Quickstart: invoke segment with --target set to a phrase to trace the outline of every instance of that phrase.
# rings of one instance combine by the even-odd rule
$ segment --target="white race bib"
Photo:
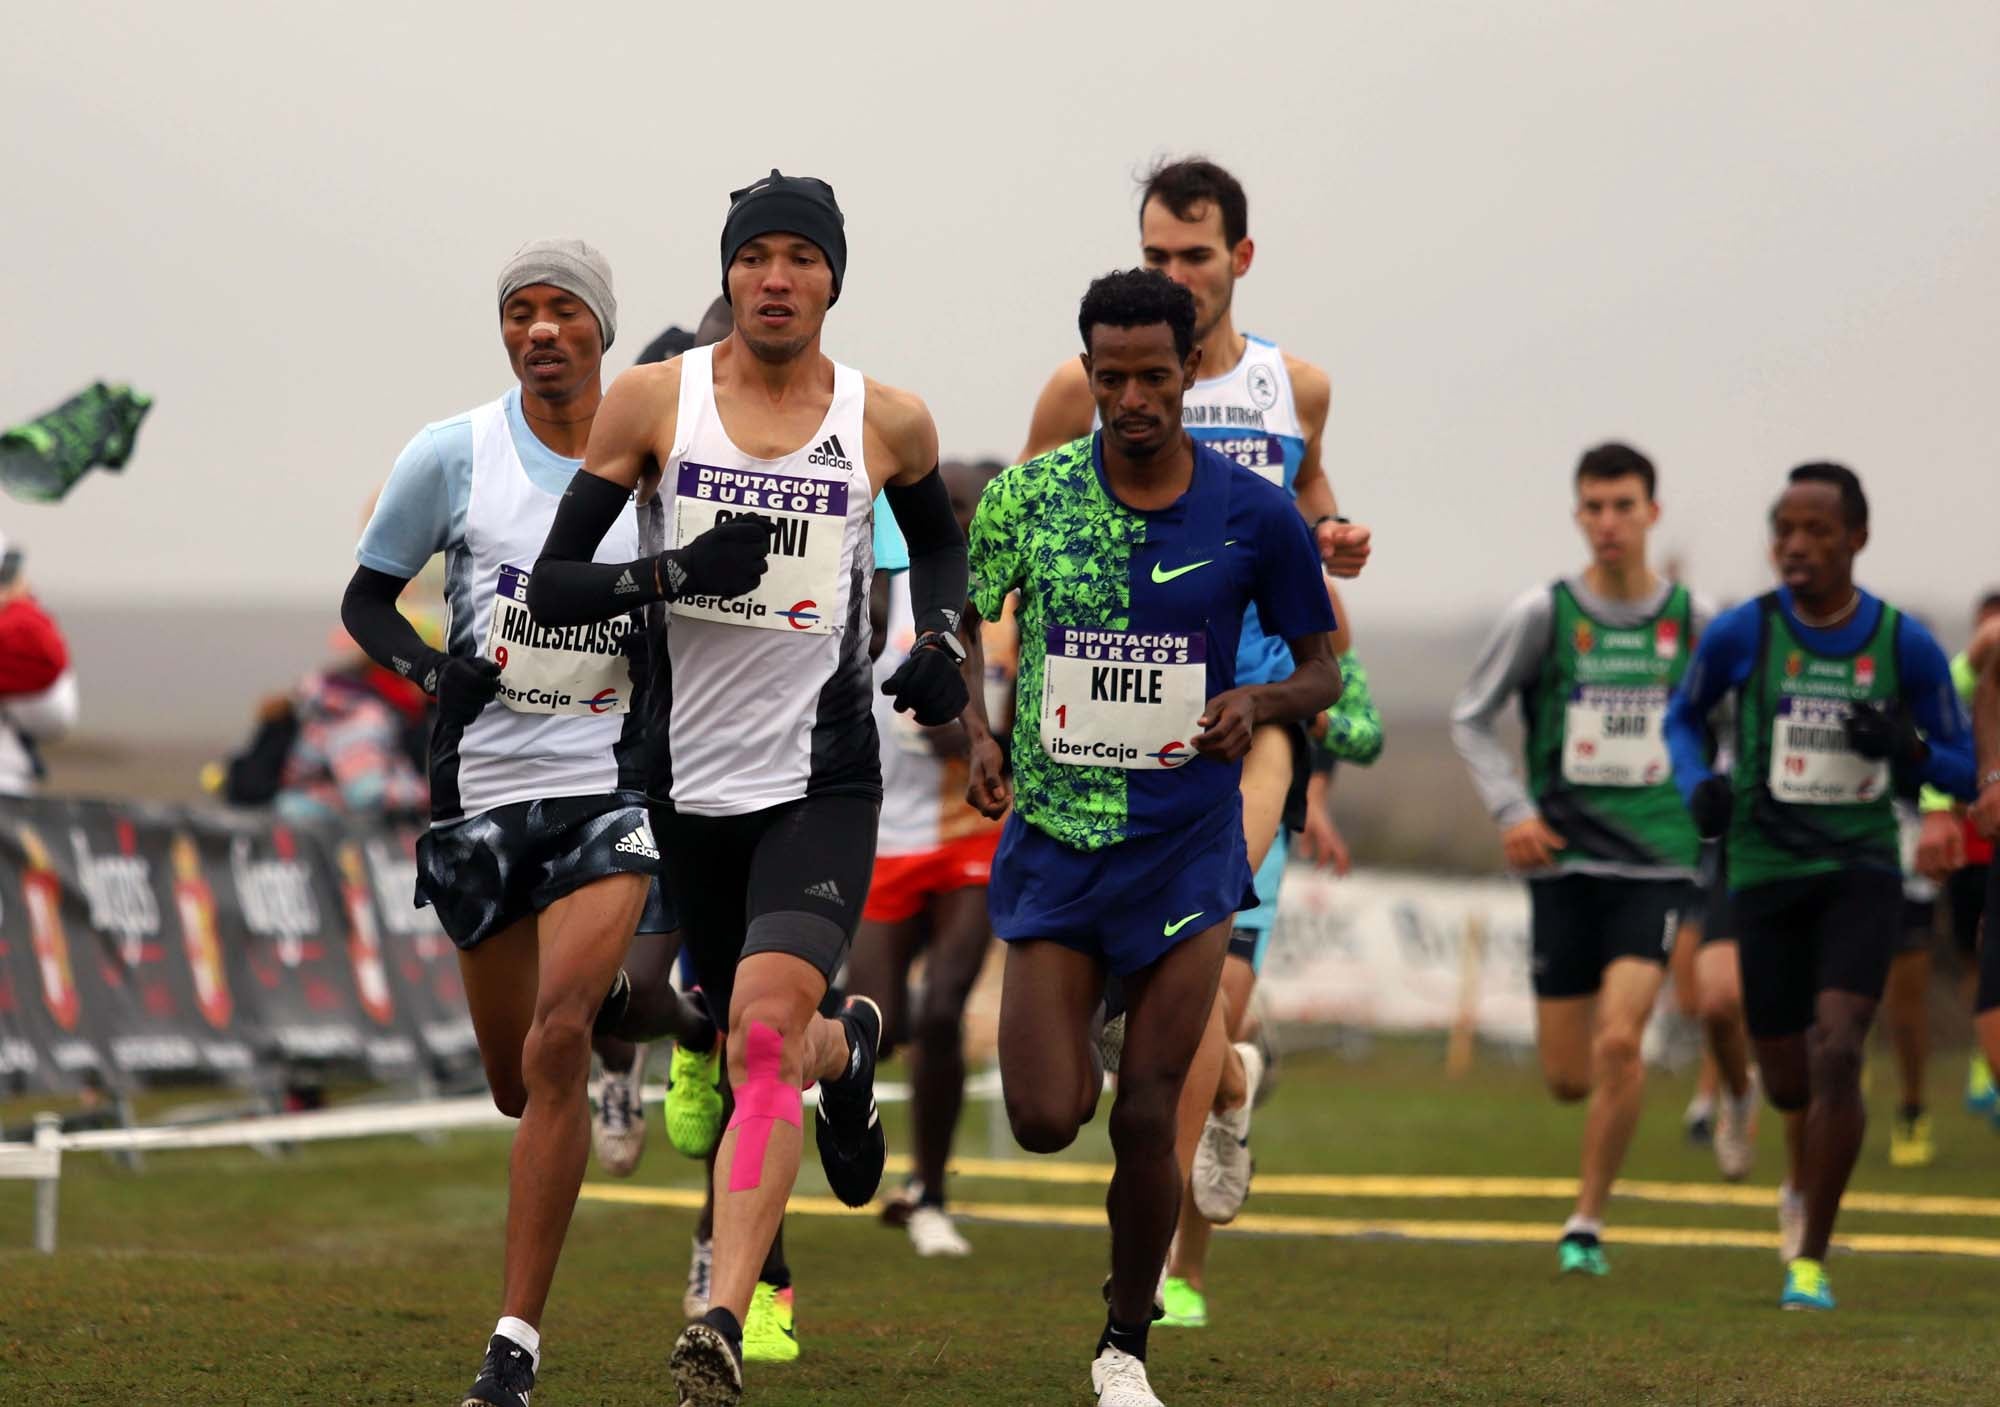
[[[1562,774],[1567,783],[1577,786],[1648,787],[1665,781],[1671,769],[1664,731],[1667,692],[1662,688],[1580,685],[1573,690],[1566,708]]]
[[[1771,756],[1767,787],[1777,801],[1798,805],[1853,805],[1880,800],[1890,787],[1890,764],[1885,760],[1875,761],[1862,757],[1849,746],[1844,725],[1852,710],[1848,701],[1779,695],[1772,723]]]
[[[728,599],[694,596],[673,603],[672,613],[730,624],[814,634],[832,634],[841,573],[842,551],[848,508],[847,482],[755,470],[736,470],[683,461],[679,468],[675,502],[674,546],[682,548],[720,522],[755,512],[774,520],[768,568],[758,587],[747,595]]]
[[[632,672],[622,642],[633,627],[627,618],[574,627],[548,627],[535,622],[526,605],[530,573],[510,565],[501,565],[493,599],[486,654],[502,667],[498,700],[509,709],[521,713],[595,715],[629,712]]]
[[[1064,764],[1150,770],[1182,766],[1196,755],[1192,744],[1207,700],[1206,633],[1109,631],[1052,626],[1047,631],[1040,739],[1046,754]]]

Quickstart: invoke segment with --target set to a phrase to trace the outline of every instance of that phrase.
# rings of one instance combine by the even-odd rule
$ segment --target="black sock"
[[[622,1023],[629,1007],[631,996],[631,984],[627,972],[621,968],[607,994],[601,1003],[593,1023],[593,1034],[600,1036],[607,1035],[617,1030]]]
[[[927,1182],[922,1185],[918,1205],[942,1210],[946,1206],[943,1186],[933,1187]]]
[[[759,1277],[760,1281],[770,1285],[775,1291],[782,1291],[792,1288],[792,1279],[788,1266],[781,1265],[773,1271],[768,1270]]]
[[[844,1085],[854,1080],[860,1072],[864,1058],[863,1052],[866,1038],[857,1021],[850,1015],[844,1012],[836,1018],[846,1035],[850,1048],[849,1056],[845,1067],[840,1074],[829,1080],[821,1080],[822,1085]]]
[[[1107,1315],[1107,1322],[1096,1351],[1100,1355],[1106,1347],[1116,1348],[1143,1362],[1146,1358],[1148,1333],[1150,1328],[1150,1323],[1133,1328],[1120,1325],[1112,1318]]]
[[[699,1054],[707,1054],[715,1048],[718,1033],[704,993],[700,988],[695,988],[681,998],[685,1009],[691,1011],[698,1019],[693,1022],[693,1032],[682,1037],[678,1043],[687,1049]]]
[[[732,1346],[740,1351],[742,1336],[742,1328],[734,1315],[725,1308],[715,1307],[707,1311],[699,1322],[703,1323],[722,1335]]]
[[[1901,1105],[1901,1117],[1907,1121],[1915,1120],[1924,1114],[1924,1107],[1920,1104],[1906,1104]]]

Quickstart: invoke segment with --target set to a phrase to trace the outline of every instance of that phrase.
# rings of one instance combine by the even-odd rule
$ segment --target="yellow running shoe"
[[[1889,1154],[1892,1166],[1900,1168],[1916,1168],[1929,1166],[1935,1161],[1936,1153],[1930,1117],[1925,1113],[1898,1113],[1892,1124]]]
[[[796,1361],[800,1357],[801,1349],[795,1329],[793,1289],[789,1286],[781,1290],[760,1280],[754,1291],[743,1326],[742,1348],[745,1361],[776,1363]]]
[[[1993,1072],[1983,1054],[1975,1052],[1969,1063],[1965,1095],[1965,1103],[1968,1111],[1976,1114],[1991,1115],[2000,1107],[2000,1090],[1996,1090]]]
[[[1821,1262],[1804,1258],[1796,1258],[1789,1263],[1785,1288],[1781,1297],[1781,1308],[1788,1310],[1831,1310],[1835,1308],[1835,1300]]]
[[[1161,1298],[1165,1313],[1159,1321],[1163,1327],[1205,1327],[1207,1322],[1205,1295],[1182,1277],[1168,1276],[1162,1285]]]
[[[694,1052],[677,1043],[671,1057],[668,1088],[664,1101],[664,1116],[668,1137],[678,1152],[691,1159],[704,1159],[715,1148],[721,1133],[723,1099],[719,1089],[723,1043],[719,1037],[708,1052]]]

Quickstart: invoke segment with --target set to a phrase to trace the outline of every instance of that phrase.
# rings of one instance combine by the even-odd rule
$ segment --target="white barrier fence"
[[[1466,1029],[1491,1040],[1527,1044],[1534,1039],[1534,1000],[1529,977],[1528,908],[1525,890],[1517,881],[1448,879],[1396,871],[1357,871],[1345,879],[1295,864],[1285,878],[1278,921],[1259,984],[1269,1013],[1280,1022],[1397,1031]]]
[[[1345,880],[1296,864],[1288,874],[1261,985],[1268,1015],[1277,1022],[1394,1031],[1448,1030],[1467,1045],[1473,1035],[1506,1043],[1531,1044],[1535,1027],[1529,969],[1527,900],[1522,885],[1501,880],[1456,880],[1402,872],[1360,871]],[[388,1136],[427,1136],[455,1130],[505,1127],[511,1122],[483,1096],[355,1105],[332,1110],[195,1124],[63,1132],[55,1115],[38,1116],[33,1146],[0,1144],[0,1179],[28,1179],[37,1183],[34,1238],[38,1250],[54,1252],[62,1161],[65,1153],[127,1154],[234,1147],[272,1148],[320,1140]],[[968,1081],[967,1098],[998,1105],[999,1073],[990,1069]],[[909,1087],[885,1082],[876,1090],[879,1103],[907,1102]],[[1003,1123],[988,1130],[997,1157],[1006,1141]],[[663,1086],[644,1092],[650,1102],[664,1097]]]
[[[389,1104],[370,1103],[304,1113],[269,1115],[198,1124],[101,1129],[64,1133],[59,1116],[47,1113],[36,1116],[33,1144],[0,1144],[0,1180],[29,1180],[35,1182],[34,1245],[45,1254],[54,1254],[57,1243],[59,1192],[65,1153],[136,1154],[238,1147],[273,1148],[309,1142],[367,1137],[400,1136],[425,1137],[458,1130],[507,1127],[513,1124],[486,1095],[414,1100]],[[996,1103],[1001,1089],[998,1071],[978,1073],[967,1081],[966,1099]],[[877,1104],[905,1103],[911,1097],[908,1084],[883,1081],[876,1086]],[[642,1091],[647,1104],[664,1099],[665,1086],[653,1085]],[[817,1105],[817,1087],[803,1094],[807,1108]]]

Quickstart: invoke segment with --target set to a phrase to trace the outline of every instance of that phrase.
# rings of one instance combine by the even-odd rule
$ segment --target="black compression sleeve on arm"
[[[914,485],[902,486],[892,483],[886,486],[886,497],[910,549],[909,586],[917,634],[931,631],[954,632],[969,594],[969,561],[966,541],[951,507],[950,497],[939,472],[935,469]]]
[[[396,605],[408,580],[362,566],[357,568],[344,594],[341,606],[341,623],[363,651],[378,664],[418,683],[428,693],[436,693],[436,671],[448,657],[428,646]]]
[[[629,501],[630,491],[600,476],[579,469],[563,495],[542,552],[530,575],[527,605],[537,621],[550,625],[577,625],[609,620],[661,599],[656,561],[650,557],[627,563],[599,564],[591,558]]]

